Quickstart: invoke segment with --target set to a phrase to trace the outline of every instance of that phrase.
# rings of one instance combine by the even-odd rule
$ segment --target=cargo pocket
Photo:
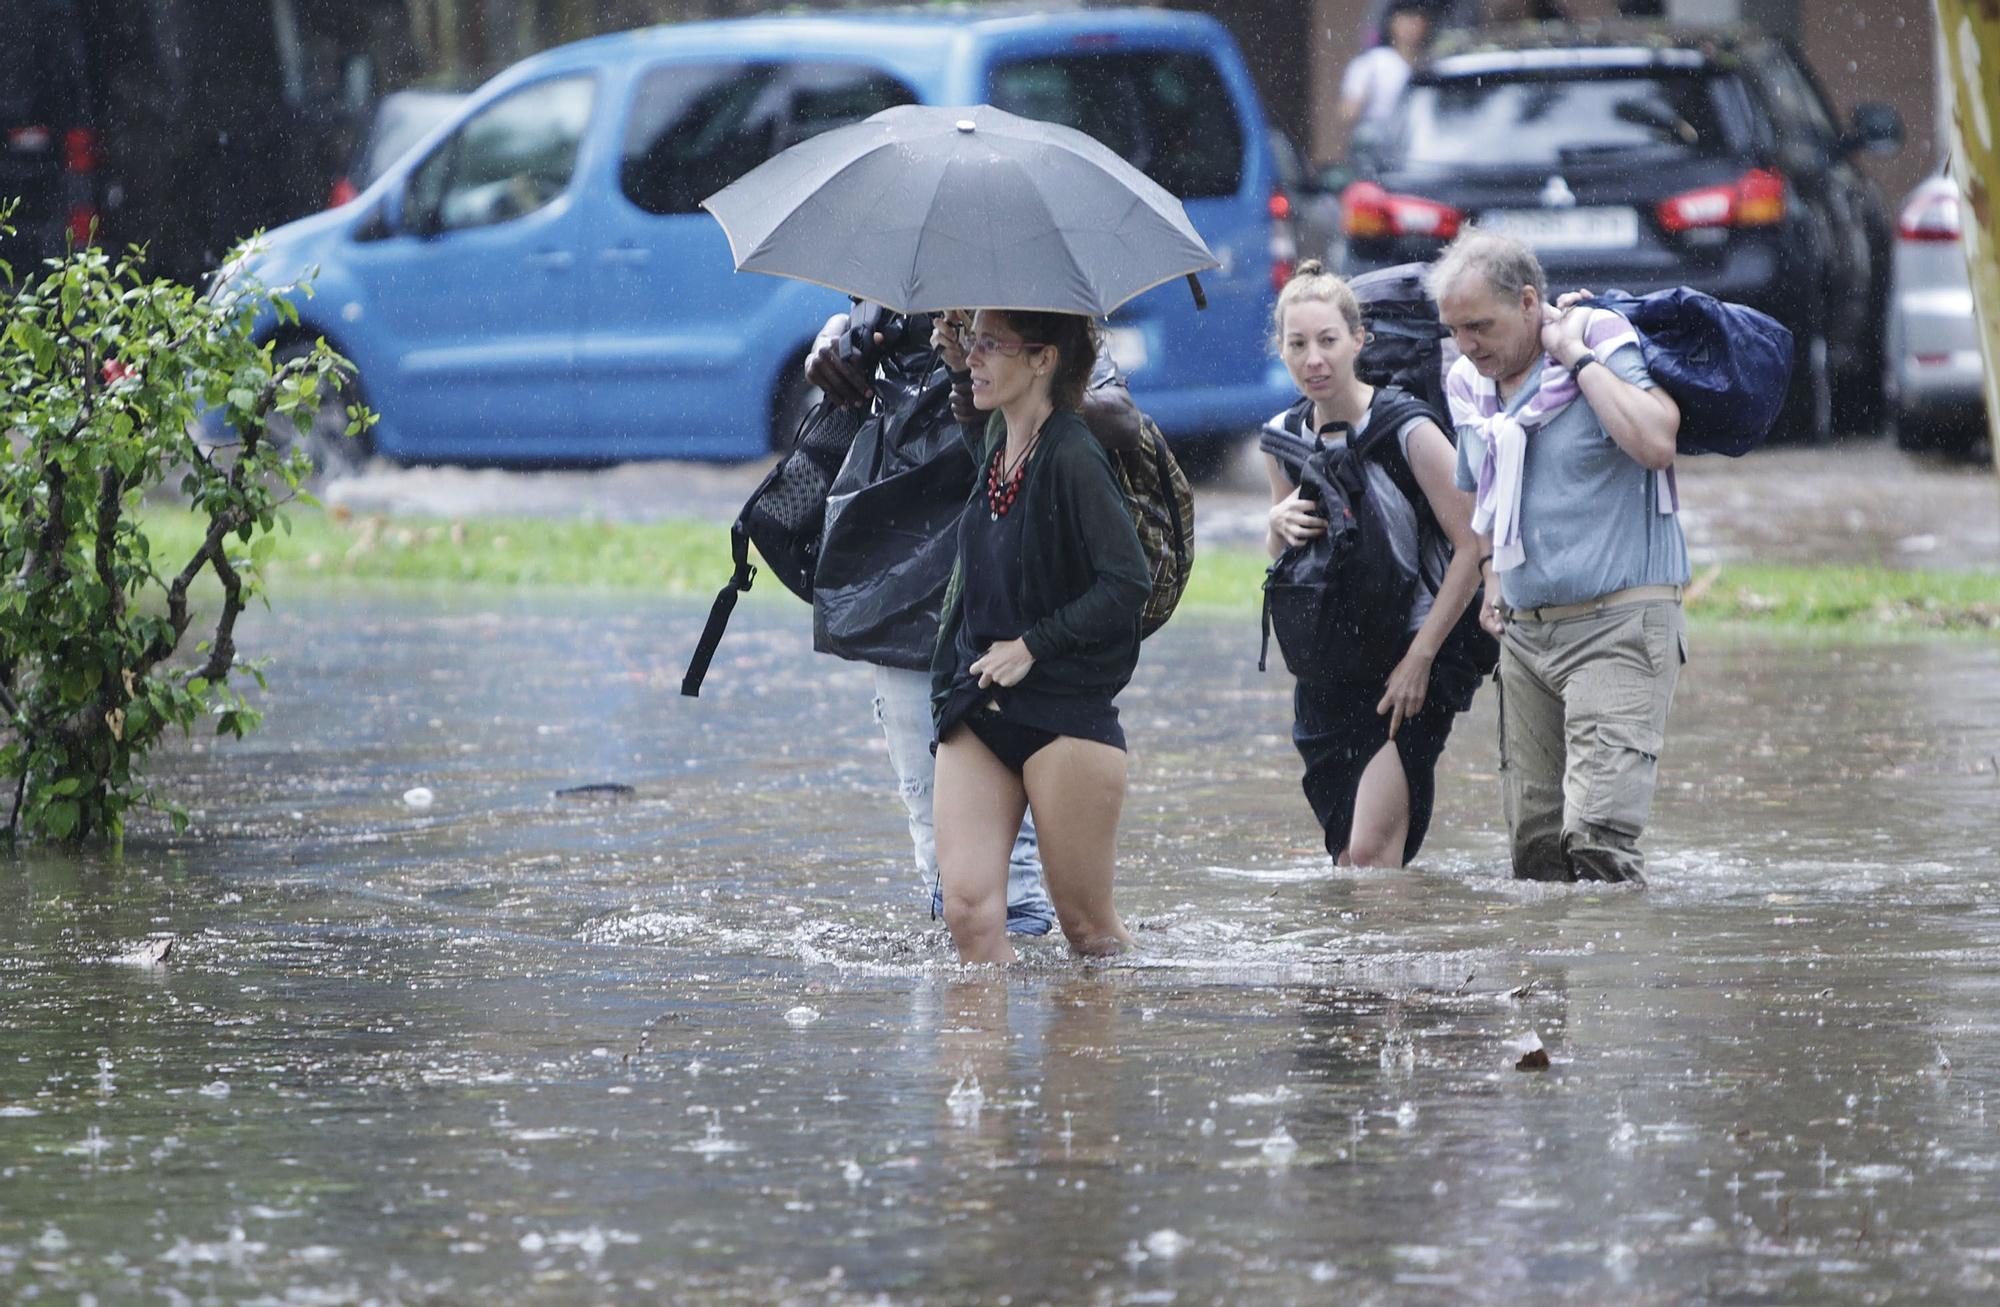
[[[1585,822],[1635,837],[1642,833],[1648,817],[1656,780],[1658,760],[1663,744],[1663,733],[1641,722],[1609,721],[1598,724],[1595,747],[1589,762],[1590,780],[1582,817]]]

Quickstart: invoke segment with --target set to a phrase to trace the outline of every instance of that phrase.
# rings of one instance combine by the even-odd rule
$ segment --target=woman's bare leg
[[[1040,840],[1044,873],[1062,927],[1074,950],[1084,956],[1113,956],[1132,943],[1115,910],[1112,895],[1116,834],[1126,786],[1126,752],[1105,744],[1069,737],[1060,737],[1028,758],[1024,779]]]
[[[1341,861],[1354,865],[1383,868],[1401,868],[1409,829],[1409,793],[1407,780],[1393,740],[1382,747],[1365,768],[1358,787],[1348,845]]]
[[[1017,956],[1006,934],[1009,859],[1028,801],[1021,779],[1008,770],[970,730],[960,725],[938,748],[933,797],[933,818],[945,916],[962,963],[1013,962]]]

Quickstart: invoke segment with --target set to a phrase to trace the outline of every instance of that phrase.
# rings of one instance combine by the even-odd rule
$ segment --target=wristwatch
[[[1589,365],[1598,364],[1602,361],[1596,356],[1593,350],[1586,350],[1582,356],[1573,364],[1568,369],[1573,380],[1580,381],[1581,374]]]

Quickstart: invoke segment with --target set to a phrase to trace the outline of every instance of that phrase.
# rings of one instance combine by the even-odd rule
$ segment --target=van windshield
[[[1212,62],[1201,54],[1181,52],[1093,51],[1000,63],[993,72],[988,102],[1013,114],[1069,126],[1096,138],[1182,200],[1232,196],[1243,183],[1244,139],[1231,96]]]
[[[1732,150],[1718,98],[1718,79],[1704,73],[1677,73],[1650,69],[1612,76],[1563,74],[1502,78],[1488,76],[1412,84],[1389,134],[1387,156],[1409,164],[1460,166],[1497,163],[1532,168],[1575,164],[1597,158],[1667,160],[1728,154]]]

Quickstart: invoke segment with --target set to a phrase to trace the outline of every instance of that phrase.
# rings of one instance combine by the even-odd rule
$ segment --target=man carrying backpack
[[[1545,274],[1531,250],[1512,238],[1472,230],[1439,257],[1430,276],[1433,295],[1462,355],[1446,381],[1458,441],[1457,485],[1474,493],[1487,601],[1481,620],[1501,641],[1501,764],[1514,874],[1525,879],[1644,881],[1639,841],[1649,814],[1671,699],[1686,650],[1681,595],[1690,575],[1672,476],[1681,409],[1651,378],[1629,322],[1609,311],[1574,307],[1578,294],[1547,304]]]
[[[863,303],[851,314],[829,318],[808,358],[805,377],[833,403],[879,410],[853,448],[829,495],[827,529],[814,587],[815,648],[872,665],[876,719],[883,729],[906,811],[920,883],[932,896],[932,916],[941,918],[932,812],[934,769],[930,667],[942,599],[956,553],[957,518],[973,487],[976,471],[956,426],[970,410],[961,363],[956,372],[936,347],[928,317],[902,317]],[[1047,935],[1056,921],[1042,878],[1032,817],[1025,817],[1010,860],[1007,930],[1020,935]],[[1080,414],[1098,440],[1112,450],[1132,446],[1140,440],[1141,418],[1115,365],[1101,358]]]

